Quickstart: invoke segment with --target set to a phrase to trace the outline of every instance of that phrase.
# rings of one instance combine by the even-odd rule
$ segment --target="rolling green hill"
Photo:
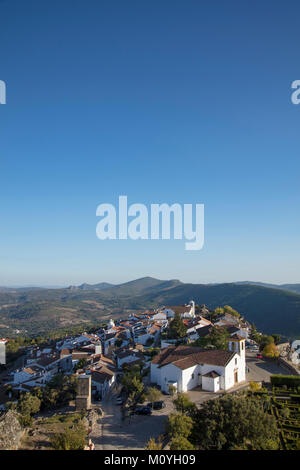
[[[78,287],[72,287],[60,289],[33,288],[19,289],[0,289],[0,336],[10,336],[15,335],[17,329],[30,335],[44,333],[51,329],[62,328],[92,322],[100,322],[111,317],[115,318],[126,317],[129,313],[142,311],[148,308],[156,308],[163,305],[173,305],[186,303],[193,299],[197,304],[205,304],[212,309],[226,304],[230,305],[244,315],[247,320],[255,323],[258,329],[267,333],[277,333],[291,338],[300,337],[300,295],[274,286],[270,287],[253,283],[233,283],[209,285],[205,284],[186,284],[176,280],[160,280],[149,277],[145,277],[137,280],[118,285],[103,283],[94,285],[84,284]]]

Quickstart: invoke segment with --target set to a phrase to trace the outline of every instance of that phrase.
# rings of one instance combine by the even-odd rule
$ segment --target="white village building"
[[[182,318],[194,318],[195,316],[195,302],[191,300],[188,305],[172,306],[166,306],[162,307],[159,311],[162,313],[166,314],[167,318],[173,318],[175,314],[175,313],[179,313]]]
[[[227,390],[246,380],[245,347],[245,339],[236,335],[230,338],[228,345],[228,350],[211,350],[188,346],[171,346],[163,349],[151,362],[151,382],[160,386],[161,390],[168,393],[170,385],[174,386],[178,392],[185,392],[200,386],[204,390],[214,392],[221,390]]]

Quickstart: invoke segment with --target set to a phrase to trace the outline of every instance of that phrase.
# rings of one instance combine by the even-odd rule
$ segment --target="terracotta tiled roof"
[[[222,350],[210,350],[189,346],[183,346],[175,347],[171,346],[162,350],[152,361],[153,364],[158,364],[160,368],[168,364],[172,364],[183,370],[201,363],[205,364],[216,365],[225,367],[234,356],[236,354],[233,352]]]
[[[106,363],[110,366],[116,367],[115,366],[115,362],[111,359],[107,357],[102,354],[97,354],[99,355],[93,355],[92,357],[92,361],[93,363],[97,362],[101,362],[99,361]]]
[[[58,355],[50,357],[48,356],[43,357],[43,356],[36,361],[37,364],[43,367],[45,367],[55,362],[61,358]]]
[[[208,325],[197,329],[196,332],[198,336],[204,338],[202,337],[206,337],[210,332],[213,327],[212,325]]]
[[[101,369],[91,371],[92,380],[96,382],[103,383],[108,380],[109,380],[114,376],[114,372],[105,367],[101,367]]]
[[[239,329],[240,328],[236,327],[236,325],[225,325],[224,327],[228,332],[230,334],[237,333],[235,332],[239,331]]]
[[[141,351],[137,350],[126,350],[128,351],[121,352],[117,354],[117,357],[120,359],[122,359],[126,357],[133,356],[137,357],[138,358],[143,359],[144,357],[143,353]]]

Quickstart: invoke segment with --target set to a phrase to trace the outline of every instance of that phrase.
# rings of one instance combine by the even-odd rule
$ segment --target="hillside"
[[[156,304],[181,304],[192,299],[199,304],[206,304],[211,309],[228,304],[240,312],[244,314],[247,320],[256,324],[257,328],[267,333],[278,333],[290,337],[300,337],[300,295],[278,289],[245,284],[241,285],[232,284],[206,285],[184,284],[185,285],[175,287],[168,292],[158,293],[155,295],[147,295],[142,298],[145,303],[152,302]]]
[[[241,282],[236,282],[233,284],[242,285],[252,285],[266,287],[270,288],[283,290],[300,294],[300,284],[280,284],[280,285],[265,283],[261,282],[247,281],[243,281]]]
[[[94,285],[84,284],[77,287],[73,286],[61,289],[0,289],[0,336],[11,336],[16,334],[16,329],[31,335],[44,333],[50,329],[63,328],[91,322],[98,323],[111,317],[116,318],[125,317],[130,313],[169,304],[183,304],[193,299],[196,303],[201,304],[205,303],[211,309],[228,304],[245,315],[247,320],[256,324],[257,328],[267,333],[277,333],[290,337],[300,337],[300,295],[277,287],[268,287],[251,283],[203,284],[186,284],[176,280],[160,280],[149,277],[146,277],[118,285],[103,283]]]

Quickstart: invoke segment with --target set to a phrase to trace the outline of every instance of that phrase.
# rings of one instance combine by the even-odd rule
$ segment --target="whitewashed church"
[[[172,346],[162,349],[158,355],[154,357],[151,363],[151,382],[160,386],[161,390],[168,393],[171,384],[179,392],[185,392],[200,386],[204,390],[212,392],[217,392],[220,390],[227,390],[246,380],[245,343],[245,339],[235,334],[228,342],[228,350],[211,350],[188,346]]]

